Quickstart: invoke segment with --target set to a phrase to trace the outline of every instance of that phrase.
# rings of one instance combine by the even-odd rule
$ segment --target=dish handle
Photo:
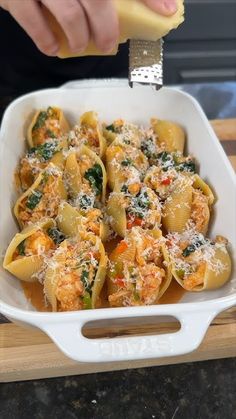
[[[206,332],[209,325],[217,313],[212,311],[192,312],[189,311],[182,313],[169,309],[163,311],[159,305],[158,316],[171,315],[178,319],[181,325],[180,330],[176,332],[157,335],[104,338],[89,339],[82,334],[82,327],[89,321],[87,317],[84,321],[80,319],[57,322],[41,325],[41,329],[43,329],[61,350],[70,358],[76,361],[87,362],[102,362],[123,361],[174,356],[188,353],[196,349],[200,344]],[[118,318],[116,314],[107,312],[106,320]],[[140,324],[145,316],[149,316],[151,312],[134,316],[140,318]],[[118,316],[121,318],[135,317],[129,313],[129,316]],[[100,320],[105,320],[103,316]]]

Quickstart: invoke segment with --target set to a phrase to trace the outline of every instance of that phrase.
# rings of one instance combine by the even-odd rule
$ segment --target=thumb
[[[174,14],[177,10],[177,0],[143,0],[144,3],[150,8],[156,12],[165,16],[168,16]]]

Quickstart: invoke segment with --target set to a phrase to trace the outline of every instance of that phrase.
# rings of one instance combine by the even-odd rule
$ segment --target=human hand
[[[119,26],[118,17],[112,0],[10,0],[0,0],[0,7],[8,11],[15,19],[32,39],[40,51],[47,55],[52,56],[56,56],[59,49],[58,42],[49,25],[47,20],[42,11],[42,5],[46,6],[56,19],[62,28],[68,40],[69,47],[73,53],[78,53],[83,52],[86,48],[90,39],[93,39],[98,49],[106,53],[110,52],[118,44],[119,30]],[[177,9],[176,0],[142,0],[146,5],[155,11],[164,15],[172,15]]]

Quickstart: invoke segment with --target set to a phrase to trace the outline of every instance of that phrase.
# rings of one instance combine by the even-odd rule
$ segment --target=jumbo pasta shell
[[[107,204],[107,212],[110,217],[110,222],[113,229],[120,237],[125,237],[127,225],[126,211],[124,201],[124,197],[122,192],[115,192],[112,194],[110,194]]]
[[[169,152],[173,152],[178,151],[183,153],[185,144],[185,133],[182,127],[175,123],[169,121],[161,120],[153,118],[151,120],[151,124],[154,131],[157,136],[157,142],[159,146],[164,145],[165,151]]]
[[[60,253],[53,256],[51,266],[47,268],[45,275],[44,284],[44,292],[47,299],[51,305],[52,307],[52,311],[57,311],[57,303],[56,292],[57,284],[59,279],[60,271],[60,267],[63,262],[65,262],[65,253],[61,252]],[[67,245],[66,241],[63,241],[59,247],[61,248],[59,249],[67,249]]]
[[[91,128],[95,130],[99,141],[99,153],[98,153],[101,159],[104,155],[106,150],[106,141],[104,137],[102,132],[102,128],[100,126],[97,113],[93,111],[88,111],[90,112],[85,112],[80,118],[80,125],[85,127]],[[90,147],[87,143],[87,147],[91,148],[94,151],[92,147]]]
[[[232,266],[231,259],[226,247],[215,247],[214,254],[210,257],[209,261],[200,261],[195,273],[189,275],[184,280],[176,270],[174,258],[171,258],[171,267],[173,276],[178,283],[185,289],[192,292],[199,292],[205,290],[212,290],[217,289],[221,287],[229,280],[231,272]],[[196,281],[200,281],[198,285],[196,285]]]
[[[62,267],[65,262],[65,256],[68,244],[68,240],[65,240],[60,246],[61,251],[52,258],[52,266],[47,269],[45,277],[44,286],[44,290],[46,297],[50,303],[53,311],[58,311],[58,302],[56,296],[56,291],[60,274]],[[99,263],[94,282],[92,289],[92,297],[91,295],[92,308],[95,308],[102,289],[104,284],[106,274],[107,258],[104,248],[100,239],[90,233],[83,236],[83,240],[91,240],[99,251],[100,256]]]
[[[208,199],[209,206],[211,206],[213,205],[215,201],[215,197],[211,189],[207,183],[203,181],[203,180],[199,175],[195,174],[193,178],[193,188],[198,189],[200,189],[202,192]]]
[[[31,148],[41,144],[43,144],[43,142],[37,143],[34,141],[33,136],[33,129],[36,123],[41,112],[45,112],[44,110],[40,110],[35,113],[29,126],[27,132],[27,141],[30,147]],[[69,131],[70,127],[68,122],[65,117],[63,112],[60,108],[54,107],[52,107],[53,111],[55,111],[58,115],[58,121],[60,132],[60,136],[65,133]]]
[[[164,227],[167,232],[175,232],[182,233],[186,227],[187,222],[190,220],[191,214],[191,209],[193,188],[189,182],[185,182],[179,186],[177,185],[175,189],[169,196],[165,202],[163,209],[163,213],[162,222]]]
[[[200,286],[193,289],[193,291],[211,290],[216,289],[221,287],[229,280],[231,272],[232,265],[231,259],[227,250],[225,249],[223,250],[219,248],[215,250],[215,254],[211,261],[211,264],[207,263],[204,278],[204,282],[202,287]],[[215,266],[220,263],[225,267],[222,271],[212,268]]]
[[[107,176],[105,167],[99,156],[86,146],[82,145],[77,152],[71,153],[67,158],[65,168],[64,175],[66,179],[69,192],[75,198],[81,190],[82,186],[83,178],[81,174],[80,168],[78,160],[79,156],[85,155],[89,157],[94,164],[92,165],[97,164],[101,167],[103,179],[102,184],[102,188],[101,201],[105,203],[106,195]]]
[[[77,236],[81,231],[87,231],[84,225],[83,220],[86,216],[81,215],[78,209],[72,206],[67,202],[63,202],[59,207],[57,221],[59,229],[63,232],[66,236],[71,237]],[[99,237],[101,238],[102,242],[106,241],[110,233],[109,227],[103,221],[99,221]]]
[[[120,184],[125,179],[122,173],[119,162],[124,159],[125,159],[125,153],[121,145],[117,144],[114,142],[107,148],[106,153],[106,167],[108,179],[108,183],[111,190],[113,190],[115,186],[115,184]]]
[[[51,219],[46,219],[33,225],[27,227],[21,232],[16,234],[9,245],[5,255],[3,263],[3,267],[20,280],[30,282],[36,282],[37,280],[36,276],[34,276],[42,267],[44,262],[43,260],[43,256],[41,255],[26,256],[19,259],[13,260],[13,255],[17,248],[19,244],[36,232],[37,230],[42,229],[46,230],[50,228],[55,227],[55,221]]]
[[[72,237],[77,235],[79,231],[80,221],[80,216],[76,208],[72,207],[71,205],[66,202],[63,202],[59,207],[57,220],[58,226],[62,233],[69,237]]]
[[[115,269],[119,271],[122,277],[123,267],[124,262],[135,263],[138,267],[137,256],[137,244],[140,243],[140,239],[145,241],[148,236],[152,237],[157,240],[161,239],[163,233],[159,230],[149,230],[147,231],[137,227],[130,232],[128,234],[125,240],[120,242],[115,250],[111,254],[109,258],[114,265]],[[163,268],[165,271],[165,277],[159,289],[157,297],[153,304],[156,304],[157,302],[165,292],[169,286],[171,282],[172,278],[171,266],[168,253],[164,243],[161,243],[160,246],[163,258]],[[113,280],[113,274],[111,269],[108,273],[108,277],[107,281],[108,287],[108,294],[109,296],[116,293],[120,291],[120,285]],[[122,246],[122,243],[127,243],[128,245],[127,249],[124,252],[120,253],[119,247]],[[139,236],[137,239],[136,235],[137,231]]]
[[[36,215],[40,218],[34,218],[34,208],[28,215],[28,220],[22,219],[22,214],[26,209],[25,201],[28,197],[36,192],[40,186],[41,183],[44,179],[45,174],[50,178],[55,179],[54,175],[50,174],[50,170],[55,170],[53,169],[59,170],[51,162],[38,176],[35,181],[29,189],[24,192],[16,202],[13,211],[16,218],[21,228],[22,228],[28,223],[32,221],[35,222],[44,217],[47,217],[48,205],[51,202],[45,203],[45,207],[41,214]],[[54,196],[58,198],[58,201],[67,199],[67,194],[62,177],[62,173],[58,173],[56,183],[53,187],[53,192]],[[48,195],[48,201],[53,200],[53,195]],[[42,199],[44,195],[42,191]],[[49,169],[49,174],[47,174]],[[55,216],[58,214],[56,212]],[[35,208],[37,209],[37,205]]]

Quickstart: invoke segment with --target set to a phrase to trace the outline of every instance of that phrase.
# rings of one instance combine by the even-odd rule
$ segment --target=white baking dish
[[[187,94],[170,88],[164,88],[157,92],[149,88],[130,89],[125,82],[94,82],[70,84],[65,88],[45,90],[32,93],[15,100],[5,112],[0,133],[0,249],[2,256],[17,228],[13,219],[11,210],[16,198],[13,185],[13,173],[25,146],[24,141],[27,122],[33,110],[51,105],[62,107],[70,121],[74,123],[82,112],[92,109],[98,111],[101,119],[109,122],[119,117],[144,125],[149,122],[150,117],[156,116],[178,122],[185,127],[188,137],[188,150],[195,155],[200,165],[200,175],[213,186],[218,198],[215,208],[210,235],[221,234],[227,237],[231,243],[231,253],[234,260],[236,253],[236,184],[234,172],[216,136],[197,102]],[[12,321],[37,327],[46,332],[64,353],[75,360],[98,362],[139,359],[178,355],[192,351],[199,346],[212,319],[220,312],[236,304],[236,277],[234,272],[229,283],[219,290],[199,293],[186,293],[180,303],[145,307],[117,308],[61,313],[44,313],[36,312],[26,299],[19,282],[1,268],[0,289],[0,311]],[[95,339],[91,340],[83,336],[81,329],[86,322],[97,320],[132,318],[143,318],[149,316],[162,316],[169,315],[176,317],[181,322],[181,328],[178,332],[154,336],[138,336]]]

